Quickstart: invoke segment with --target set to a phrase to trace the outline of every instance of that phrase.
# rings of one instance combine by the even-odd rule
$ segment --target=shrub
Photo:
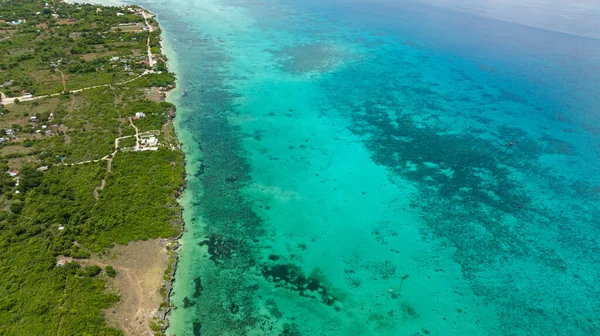
[[[10,205],[10,210],[15,214],[20,214],[23,208],[24,207],[22,202],[15,202]]]
[[[102,270],[99,266],[93,265],[94,266],[89,266],[85,267],[85,271],[88,276],[93,277],[99,274]]]
[[[117,272],[112,266],[108,265],[107,265],[105,269],[105,271],[108,276],[113,278],[116,277],[117,273]]]

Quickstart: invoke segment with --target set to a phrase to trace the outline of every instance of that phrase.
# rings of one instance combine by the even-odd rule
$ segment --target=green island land
[[[0,0],[0,196],[0,335],[82,335],[163,334],[168,306],[168,295],[175,259],[176,238],[182,230],[181,210],[177,200],[185,181],[184,157],[173,128],[174,106],[164,101],[165,95],[175,85],[175,76],[166,69],[166,58],[161,52],[159,26],[151,14],[136,6],[116,7],[65,3],[53,0]],[[149,302],[154,316],[143,315],[132,318],[106,317],[140,307],[117,308],[127,291],[127,278],[151,278],[149,273],[159,280],[153,284],[161,300]],[[143,241],[160,242],[140,248],[138,257],[140,266],[127,264],[127,247]],[[167,261],[147,268],[148,273],[142,273],[143,264],[154,252]]]

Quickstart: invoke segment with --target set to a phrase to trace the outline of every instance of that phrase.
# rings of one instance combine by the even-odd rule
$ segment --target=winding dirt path
[[[61,80],[63,88],[62,94],[63,92],[64,94],[67,90],[66,83],[66,77],[62,71],[57,69],[57,70],[61,75]]]
[[[139,151],[140,145],[139,131],[138,128],[134,125],[133,120],[132,118],[129,118],[129,121],[131,125],[135,130],[136,134],[135,133],[136,143],[135,148],[136,152],[138,149]]]
[[[23,99],[23,96],[17,97],[7,97],[3,95],[0,98],[0,103],[6,105],[13,104],[16,98],[20,101],[30,101],[59,96],[64,92],[57,93],[41,96],[34,97],[29,99]],[[156,72],[152,70],[145,70],[142,74],[132,79],[120,83],[114,84],[118,86],[127,84],[146,75],[151,74]],[[101,85],[91,86],[70,91],[70,93],[75,93],[101,87],[112,87],[112,84],[103,84]]]
[[[150,40],[150,34],[148,36],[147,43],[148,63],[151,68],[156,64],[153,55],[151,51]],[[149,33],[151,33],[155,30],[154,29],[148,22],[148,14],[144,11],[142,11],[142,15],[145,21],[145,24],[148,28]]]

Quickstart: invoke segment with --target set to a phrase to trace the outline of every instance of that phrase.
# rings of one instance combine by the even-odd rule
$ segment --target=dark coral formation
[[[210,255],[210,259],[216,264],[222,263],[225,259],[229,259],[236,248],[236,241],[233,239],[220,236],[214,234],[209,236],[209,238],[201,242],[200,246],[204,245],[208,246],[208,252]]]
[[[333,306],[339,300],[331,295],[326,288],[322,285],[321,281],[314,276],[305,276],[301,269],[297,266],[289,264],[280,264],[282,265],[264,266],[261,271],[264,278],[275,283],[277,287],[284,287],[288,289],[296,291],[302,296],[313,298],[318,298],[324,303],[329,306]]]
[[[196,336],[201,336],[201,331],[202,325],[200,321],[195,321],[194,320],[192,329],[193,331],[193,335]]]
[[[199,297],[204,289],[203,285],[202,287],[201,279],[200,277],[196,277],[194,280],[195,289],[194,290],[193,297],[195,298]]]
[[[284,329],[282,332],[279,336],[300,336],[302,335],[295,324],[286,324],[284,325]]]
[[[461,264],[465,279],[471,282],[474,292],[504,308],[499,320],[512,329],[527,334],[519,320],[535,321],[534,326],[548,335],[563,331],[551,327],[558,321],[582,330],[590,315],[568,314],[551,308],[537,311],[513,285],[519,279],[529,284],[528,275],[511,273],[497,264],[509,265],[512,260],[527,259],[543,266],[547,279],[544,286],[534,287],[537,294],[566,301],[571,292],[562,290],[565,283],[571,283],[565,250],[583,257],[582,249],[571,246],[590,246],[587,236],[578,229],[589,220],[578,214],[598,211],[591,206],[583,206],[571,200],[599,197],[592,192],[594,186],[583,183],[574,189],[569,179],[560,179],[540,163],[540,157],[548,154],[564,156],[575,162],[577,148],[564,140],[542,135],[532,135],[516,125],[499,125],[497,115],[518,113],[505,110],[506,102],[522,105],[515,110],[532,111],[540,108],[518,96],[504,92],[486,97],[477,105],[472,103],[487,92],[473,83],[465,83],[473,92],[469,95],[451,95],[433,90],[420,90],[415,85],[395,79],[400,75],[412,82],[428,85],[402,61],[398,60],[398,73],[390,70],[390,66],[373,64],[367,69],[361,67],[365,78],[378,78],[380,86],[374,92],[372,80],[356,79],[355,69],[347,69],[324,85],[327,91],[353,125],[349,129],[363,140],[375,162],[388,168],[390,180],[409,181],[419,187],[410,207],[420,214],[426,225],[421,233],[439,238],[456,248],[455,261]],[[561,246],[553,245],[544,240],[530,239],[538,227],[564,238]],[[506,280],[501,287],[490,286],[477,277],[482,270]],[[526,176],[537,183],[549,196],[532,191],[518,176]],[[449,120],[460,121],[468,118],[469,129],[447,124]],[[382,245],[388,243],[378,232],[374,232],[375,237]],[[340,82],[339,77],[354,78],[352,82]],[[412,317],[413,311],[405,307],[403,314]],[[348,282],[353,282],[352,275],[347,275]],[[515,146],[506,146],[513,139]],[[544,306],[552,307],[547,299]]]

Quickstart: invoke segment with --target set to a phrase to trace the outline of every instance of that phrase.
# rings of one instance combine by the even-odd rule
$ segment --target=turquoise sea
[[[178,76],[178,90],[169,98],[178,106],[177,127],[186,152],[188,183],[183,200],[186,224],[172,298],[176,308],[170,315],[169,335],[303,335],[493,335],[600,335],[600,5],[591,0],[554,4],[550,1],[448,1],[319,0],[140,0],[140,4],[156,14],[165,32],[167,53]]]

